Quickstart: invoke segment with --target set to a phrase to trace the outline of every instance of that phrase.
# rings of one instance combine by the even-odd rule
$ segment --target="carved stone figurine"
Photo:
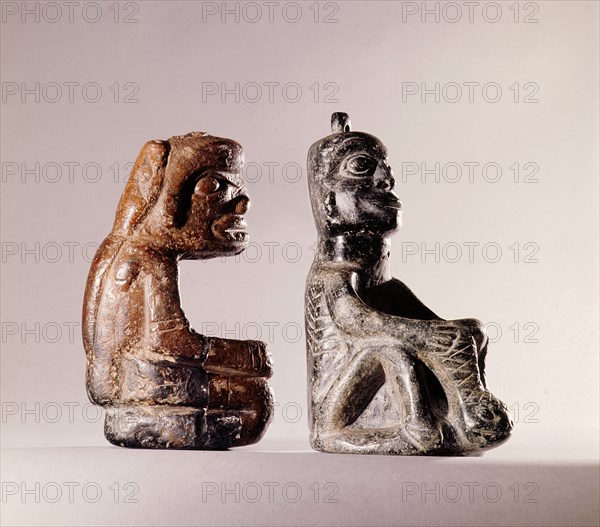
[[[347,114],[333,113],[332,134],[312,145],[308,155],[308,174],[311,203],[319,238],[314,262],[307,277],[305,307],[308,361],[310,441],[313,448],[324,452],[415,455],[430,454],[458,455],[477,452],[497,444],[509,436],[512,425],[506,406],[487,390],[484,374],[484,363],[488,341],[481,322],[473,319],[444,321],[423,304],[404,283],[391,277],[389,268],[390,246],[389,236],[399,227],[402,205],[393,190],[394,181],[384,145],[373,135],[351,131]]]
[[[210,258],[240,254],[248,243],[248,236],[243,216],[250,204],[240,173],[243,162],[242,148],[235,142],[198,131],[164,141],[149,141],[141,150],[121,198],[112,230],[99,248],[89,271],[83,309],[83,337],[87,358],[87,390],[91,401],[106,408],[105,435],[110,442],[119,446],[151,448],[219,449],[256,443],[263,435],[272,415],[273,403],[267,380],[272,374],[271,362],[264,343],[207,337],[194,332],[182,310],[178,288],[178,260]]]

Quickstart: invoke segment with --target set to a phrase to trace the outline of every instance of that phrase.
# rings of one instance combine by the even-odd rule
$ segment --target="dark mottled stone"
[[[272,416],[273,402],[267,380],[273,372],[265,343],[203,336],[195,332],[182,311],[178,286],[178,260],[183,259],[201,259],[237,255],[245,249],[249,238],[243,217],[249,206],[249,198],[240,175],[244,155],[239,143],[198,132],[162,141],[149,141],[141,150],[121,198],[112,230],[99,248],[89,271],[83,310],[83,336],[87,359],[87,390],[91,401],[106,408],[105,436],[111,443],[128,447],[202,449],[221,449],[255,443],[263,436]],[[229,295],[226,281],[222,290]]]
[[[394,182],[385,147],[379,139],[366,133],[351,131],[348,115],[336,112],[332,117],[332,134],[312,145],[308,155],[308,174],[311,203],[319,238],[314,262],[307,277],[305,306],[308,364],[311,446],[324,452],[409,455],[442,454],[461,455],[478,452],[498,444],[510,435],[512,424],[505,405],[487,390],[484,375],[484,363],[488,342],[482,323],[475,319],[443,320],[421,302],[405,284],[390,275],[390,236],[400,225],[402,204],[393,190]]]

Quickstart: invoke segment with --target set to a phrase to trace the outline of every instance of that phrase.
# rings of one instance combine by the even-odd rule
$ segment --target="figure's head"
[[[127,237],[138,237],[153,246],[182,258],[194,259],[237,254],[243,251],[249,240],[243,215],[248,210],[250,201],[241,177],[243,154],[241,146],[233,140],[214,137],[202,132],[193,132],[182,136],[175,136],[166,141],[151,141],[145,144],[136,161],[118,208],[113,233]]]
[[[401,202],[393,191],[394,181],[391,169],[387,161],[387,150],[380,140],[370,134],[350,131],[350,121],[348,115],[343,113],[333,113],[332,118],[332,134],[311,145],[308,156],[308,176],[310,197],[316,224],[320,234],[325,237],[353,234],[369,234],[384,236],[396,230],[400,224]]]

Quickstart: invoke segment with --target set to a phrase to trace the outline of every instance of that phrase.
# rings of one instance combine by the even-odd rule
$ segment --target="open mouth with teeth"
[[[214,221],[211,229],[215,237],[224,241],[240,243],[245,243],[248,241],[249,237],[246,224],[243,218],[243,216],[235,214],[228,214]]]

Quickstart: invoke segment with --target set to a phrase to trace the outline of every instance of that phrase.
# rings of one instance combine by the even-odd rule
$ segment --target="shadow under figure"
[[[231,140],[214,137],[200,131],[163,141],[149,141],[141,150],[121,198],[112,231],[98,249],[89,273],[83,307],[83,337],[87,358],[87,390],[91,401],[106,408],[105,436],[111,443],[122,446],[148,448],[221,449],[255,443],[263,436],[272,416],[273,402],[267,380],[273,372],[265,343],[202,336],[194,331],[182,311],[178,286],[178,260],[183,259],[202,259],[240,254],[249,241],[243,216],[249,207],[249,199],[240,176],[243,160],[242,146]]]
[[[308,155],[308,178],[311,204],[319,237],[317,251],[306,282],[305,310],[308,362],[310,440],[313,448],[324,452],[414,455],[466,455],[497,445],[509,436],[513,426],[505,405],[487,390],[484,374],[487,339],[482,323],[475,319],[443,320],[423,304],[404,283],[391,277],[389,266],[390,248],[389,235],[399,228],[402,205],[393,190],[394,181],[384,145],[373,135],[351,131],[347,113],[333,113],[332,134],[312,145]]]

